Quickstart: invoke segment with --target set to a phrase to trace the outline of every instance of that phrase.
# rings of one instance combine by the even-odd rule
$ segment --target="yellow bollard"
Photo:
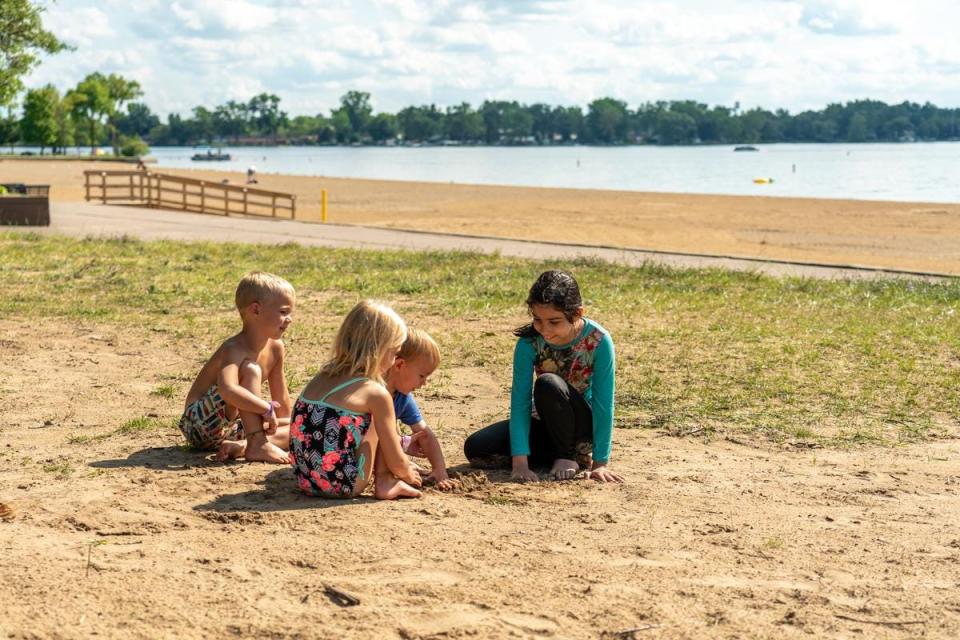
[[[327,203],[328,202],[327,197],[327,190],[322,190],[321,207],[321,215],[322,223],[327,223],[327,214],[328,210]]]

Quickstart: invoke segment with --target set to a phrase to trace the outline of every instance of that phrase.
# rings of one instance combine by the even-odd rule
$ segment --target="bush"
[[[121,137],[119,145],[120,155],[127,157],[134,157],[146,155],[149,151],[148,145],[138,136],[132,137]]]

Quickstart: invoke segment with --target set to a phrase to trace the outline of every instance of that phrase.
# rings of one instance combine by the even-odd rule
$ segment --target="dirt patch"
[[[508,385],[482,367],[449,366],[437,388],[425,387],[421,407],[436,429],[459,486],[453,492],[428,491],[422,500],[386,503],[366,498],[340,502],[300,496],[288,469],[255,464],[219,464],[184,448],[173,422],[197,362],[192,342],[135,327],[119,328],[86,322],[0,320],[0,348],[5,359],[0,394],[5,418],[0,425],[0,596],[4,604],[0,627],[4,637],[89,637],[464,638],[791,637],[952,638],[960,635],[960,443],[954,439],[888,449],[810,450],[741,440],[708,441],[700,434],[671,438],[654,431],[617,430],[614,465],[628,480],[621,486],[582,481],[511,484],[506,469],[471,470],[460,452],[464,436],[507,408]],[[117,428],[135,417],[157,415],[150,428],[123,434]],[[153,393],[160,383],[176,386],[173,399]],[[338,592],[360,601],[350,606],[336,602]]]

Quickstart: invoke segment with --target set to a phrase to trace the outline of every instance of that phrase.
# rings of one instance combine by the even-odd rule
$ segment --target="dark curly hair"
[[[527,308],[531,311],[533,304],[549,304],[562,312],[568,321],[573,322],[575,316],[583,305],[581,294],[577,281],[570,273],[560,270],[551,270],[542,273],[531,287],[526,302]],[[528,323],[514,330],[514,335],[518,337],[530,338],[538,335],[532,323]]]

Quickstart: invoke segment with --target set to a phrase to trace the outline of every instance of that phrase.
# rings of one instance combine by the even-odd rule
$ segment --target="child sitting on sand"
[[[513,332],[518,338],[514,353],[510,418],[487,427],[469,436],[464,445],[465,456],[472,464],[485,463],[492,458],[512,456],[512,479],[523,482],[539,480],[537,474],[530,469],[530,463],[551,465],[550,476],[561,480],[573,478],[582,465],[588,477],[600,481],[622,482],[623,478],[607,468],[612,446],[615,356],[613,343],[605,328],[585,317],[580,290],[574,277],[565,271],[548,271],[541,274],[531,288],[526,302],[532,321]]]
[[[179,426],[188,443],[199,449],[219,449],[217,459],[243,457],[247,459],[282,464],[287,461],[288,430],[287,426],[291,403],[283,372],[284,346],[281,338],[291,323],[296,294],[289,282],[275,275],[263,272],[252,272],[244,276],[236,289],[235,302],[242,321],[242,330],[224,342],[201,369],[186,398],[186,405]],[[271,400],[264,400],[260,396],[263,379],[268,382]]]
[[[375,498],[420,497],[421,477],[402,451],[392,398],[382,378],[391,367],[406,338],[406,328],[402,319],[390,307],[371,301],[359,302],[348,314],[337,332],[330,358],[303,390],[294,405],[290,428],[290,458],[300,490],[308,494],[332,498],[358,497],[373,479]]]
[[[454,484],[449,478],[440,444],[435,435],[425,422],[411,393],[422,386],[439,365],[440,353],[436,343],[427,332],[413,328],[408,328],[408,335],[394,363],[385,376],[388,390],[392,393],[395,412],[398,420],[411,428],[413,436],[401,436],[401,444],[404,452],[410,456],[427,458],[431,466],[430,472],[423,478],[425,482],[433,481],[439,489],[445,490],[453,488]]]

